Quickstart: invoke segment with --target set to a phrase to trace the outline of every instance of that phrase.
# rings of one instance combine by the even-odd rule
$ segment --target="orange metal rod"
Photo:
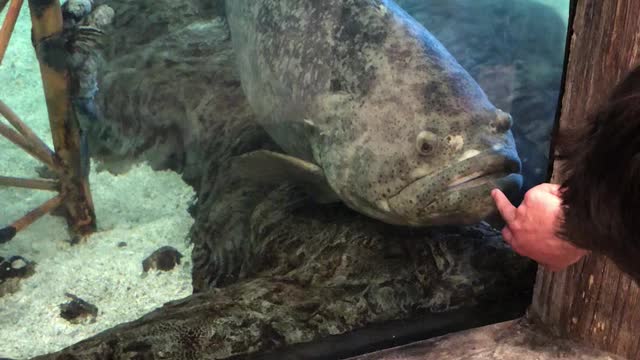
[[[19,133],[7,126],[0,122],[0,136],[4,137],[20,147],[33,157],[38,160],[42,162],[55,172],[59,170],[54,160],[53,155],[49,153],[43,152],[41,148],[36,147],[33,145]]]
[[[44,154],[49,154],[53,157],[53,152],[33,131],[29,126],[25,123],[0,99],[0,114],[17,130],[22,134],[27,141],[31,143],[31,145],[40,150]]]
[[[63,202],[63,195],[59,195],[47,201],[35,209],[31,211],[23,217],[7,227],[0,229],[0,244],[10,241],[16,234],[43,216],[58,208]]]
[[[41,179],[29,179],[12,177],[0,176],[0,187],[5,186],[23,188],[40,190],[53,191],[60,191],[60,186],[59,182],[55,180]]]
[[[4,21],[0,30],[0,64],[1,64],[8,46],[10,38],[14,28],[24,0],[11,0],[11,2]]]

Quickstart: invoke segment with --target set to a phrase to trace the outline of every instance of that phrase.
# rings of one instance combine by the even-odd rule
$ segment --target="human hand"
[[[523,201],[518,208],[514,207],[504,194],[498,189],[492,190],[491,194],[501,215],[506,223],[502,231],[503,238],[512,248],[516,252],[521,255],[532,259],[552,271],[559,271],[576,262],[589,252],[576,247],[569,242],[559,238],[555,234],[559,221],[562,215],[559,185],[545,183],[532,188],[526,193]]]

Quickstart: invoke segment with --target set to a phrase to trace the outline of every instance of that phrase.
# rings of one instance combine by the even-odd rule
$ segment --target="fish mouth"
[[[398,192],[387,199],[388,209],[393,213],[395,218],[400,219],[407,225],[422,226],[464,224],[478,223],[495,211],[495,206],[490,196],[491,189],[498,188],[507,193],[519,190],[522,185],[522,177],[520,173],[521,164],[517,155],[494,153],[487,153],[474,156],[438,172],[420,178],[410,183]]]
[[[475,172],[459,178],[455,180],[447,186],[446,191],[458,191],[464,189],[482,185],[499,179],[504,178],[513,173],[510,172],[500,171],[498,172]]]

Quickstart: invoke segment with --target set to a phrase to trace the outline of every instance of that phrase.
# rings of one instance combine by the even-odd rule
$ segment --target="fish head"
[[[345,204],[359,212],[390,224],[419,227],[441,225],[458,225],[478,223],[496,212],[490,193],[494,187],[508,194],[518,191],[522,187],[521,165],[511,130],[512,119],[509,114],[494,107],[476,83],[465,74],[456,74],[455,79],[435,85],[431,82],[418,86],[423,90],[394,95],[393,90],[383,91],[361,103],[348,105],[348,109],[333,114],[336,126],[324,132],[314,150],[315,156],[323,169],[328,182]]]
[[[348,206],[364,214],[388,223],[411,226],[456,225],[478,223],[496,212],[496,207],[490,195],[492,188],[499,188],[508,194],[519,190],[522,185],[521,166],[511,129],[512,117],[489,101],[481,87],[436,38],[390,0],[384,2],[361,21],[368,30],[375,29],[376,36],[356,36],[347,48],[363,49],[338,59],[339,64],[323,82],[325,96],[319,98],[316,114],[323,114],[318,121],[320,129],[311,141],[313,156],[322,169],[329,185]]]
[[[509,195],[514,194],[522,187],[521,162],[516,151],[515,144],[510,128],[512,120],[510,115],[500,110],[497,109],[459,121],[462,128],[450,127],[448,133],[436,128],[421,130],[415,137],[415,150],[410,173],[404,180],[403,184],[382,202],[388,210],[390,223],[394,221],[398,224],[416,226],[473,224],[485,219],[497,211],[490,194],[492,189],[497,188]]]

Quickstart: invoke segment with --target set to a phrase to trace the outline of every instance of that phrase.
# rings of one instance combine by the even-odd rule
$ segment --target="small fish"
[[[275,183],[292,180],[304,188],[319,202],[341,201],[356,211],[387,223],[415,227],[450,224],[469,224],[479,222],[496,211],[489,190],[496,187],[508,192],[518,190],[522,185],[521,167],[511,131],[512,116],[494,107],[480,87],[449,53],[440,42],[391,0],[226,0],[226,11],[242,87],[259,122],[284,152],[279,153],[262,150],[242,155],[234,161],[234,171],[247,178]]]

